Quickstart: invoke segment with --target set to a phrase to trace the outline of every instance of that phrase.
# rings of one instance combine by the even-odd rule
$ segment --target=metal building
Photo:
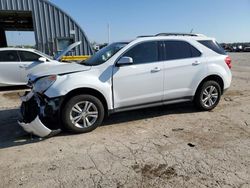
[[[71,55],[92,55],[93,51],[91,46],[85,34],[79,25],[66,13],[58,7],[52,3],[47,0],[0,0],[0,47],[6,47],[7,43],[5,31],[34,31],[35,38],[36,42],[36,48],[41,51],[47,54],[52,55],[55,53],[60,51],[68,45],[78,41],[82,41],[81,45],[75,49],[75,52]]]

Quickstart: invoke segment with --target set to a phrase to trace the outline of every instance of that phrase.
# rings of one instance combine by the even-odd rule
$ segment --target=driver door
[[[131,57],[133,60],[133,64],[129,65],[120,66],[120,68],[117,64],[114,68],[113,82],[114,102],[114,108],[135,107],[135,106],[146,105],[154,103],[161,103],[163,98],[163,82],[164,78],[163,69],[163,62],[159,61],[158,42],[156,41],[151,41],[149,42],[145,42],[138,44],[127,51],[122,57]]]

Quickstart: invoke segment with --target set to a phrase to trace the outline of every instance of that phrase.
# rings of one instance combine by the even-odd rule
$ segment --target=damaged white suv
[[[154,36],[142,36],[130,42],[120,42],[111,44],[98,52],[88,60],[80,64],[73,64],[65,65],[53,68],[49,71],[29,76],[29,84],[32,88],[31,92],[21,98],[23,102],[21,108],[22,119],[18,122],[26,131],[42,137],[48,136],[56,132],[54,131],[62,128],[77,133],[83,133],[91,131],[102,124],[104,117],[112,113],[148,107],[188,101],[193,101],[198,108],[202,110],[210,110],[216,107],[224,91],[230,87],[232,77],[230,69],[231,67],[231,60],[217,42],[212,38],[197,34],[162,33]]]

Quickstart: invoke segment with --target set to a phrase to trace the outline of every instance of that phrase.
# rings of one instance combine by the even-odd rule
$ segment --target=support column
[[[3,28],[0,28],[0,47],[7,47],[7,41],[5,31]]]

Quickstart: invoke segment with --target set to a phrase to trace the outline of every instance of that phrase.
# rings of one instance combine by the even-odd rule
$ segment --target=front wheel
[[[195,104],[198,108],[202,110],[207,111],[214,109],[218,104],[220,100],[221,94],[221,88],[219,84],[215,81],[207,81],[203,83],[203,84],[197,91],[195,98]]]
[[[97,128],[103,122],[104,116],[104,108],[102,103],[99,99],[94,96],[90,95],[79,95],[70,99],[65,105],[62,111],[62,122],[65,128],[75,133],[84,133],[89,132]]]

